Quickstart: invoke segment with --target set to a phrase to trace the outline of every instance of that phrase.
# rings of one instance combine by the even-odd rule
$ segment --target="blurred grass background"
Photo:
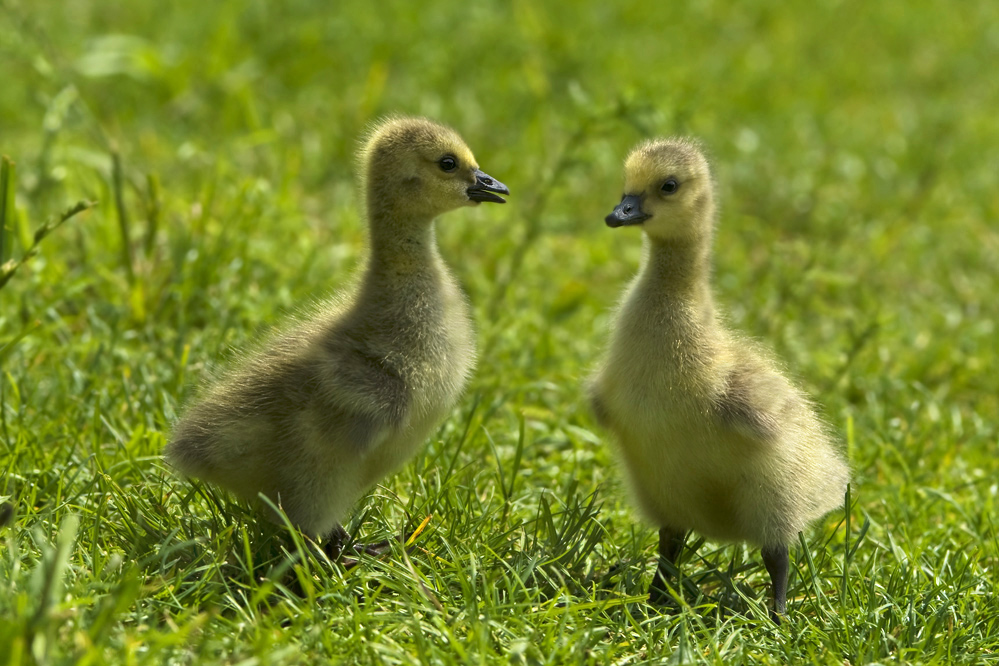
[[[999,541],[993,519],[997,490],[999,196],[996,192],[999,91],[990,63],[999,61],[999,5],[993,2],[814,2],[569,3],[552,0],[425,4],[401,2],[56,3],[0,0],[0,152],[13,160],[0,263],[23,256],[36,230],[80,200],[98,203],[54,231],[0,291],[0,499],[10,503],[0,535],[0,651],[12,663],[788,663],[990,663],[999,648]],[[510,204],[449,214],[437,224],[441,248],[473,301],[479,327],[480,367],[466,398],[422,454],[360,507],[351,529],[380,539],[434,516],[412,550],[344,573],[290,533],[271,534],[223,496],[174,477],[158,458],[171,422],[206,370],[302,305],[346,284],[365,254],[353,155],[370,121],[391,112],[427,115],[452,125],[466,138],[484,169],[511,186]],[[707,543],[686,560],[685,610],[663,616],[641,603],[655,554],[655,534],[629,512],[607,444],[587,412],[579,384],[603,347],[610,310],[641,257],[639,234],[608,230],[601,220],[621,196],[621,160],[634,143],[650,135],[698,135],[712,154],[723,201],[715,263],[716,289],[733,325],[771,344],[820,403],[847,446],[855,473],[850,510],[830,515],[792,556],[791,616],[779,630],[763,622],[768,578],[751,549]]]

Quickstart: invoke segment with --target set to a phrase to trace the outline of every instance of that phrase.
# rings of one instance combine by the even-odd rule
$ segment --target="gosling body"
[[[214,483],[255,504],[265,494],[303,531],[315,537],[327,537],[336,555],[344,535],[340,524],[354,504],[375,482],[407,461],[456,404],[475,364],[474,332],[468,303],[437,250],[432,220],[442,212],[484,201],[504,202],[496,193],[510,193],[504,185],[480,171],[471,152],[454,130],[423,119],[394,118],[375,128],[361,154],[370,236],[370,257],[354,295],[323,303],[246,356],[202,393],[176,426],[165,456],[181,472]]]
[[[707,162],[696,143],[681,139],[659,140],[639,146],[627,159],[625,197],[606,222],[611,226],[641,225],[646,234],[646,255],[642,269],[625,293],[616,318],[606,358],[590,382],[591,399],[599,422],[613,432],[635,502],[645,517],[660,527],[660,563],[651,588],[653,601],[666,601],[665,583],[676,564],[686,533],[692,530],[712,539],[750,543],[760,547],[774,583],[774,615],[784,613],[789,546],[809,523],[842,504],[849,470],[805,395],[790,382],[761,348],[727,330],[720,322],[710,287],[710,250],[715,215],[714,188]]]

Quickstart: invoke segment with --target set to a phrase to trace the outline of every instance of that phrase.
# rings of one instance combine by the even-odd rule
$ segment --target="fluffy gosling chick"
[[[406,462],[455,405],[475,363],[474,333],[468,303],[438,252],[433,219],[447,211],[484,202],[505,203],[497,194],[509,194],[508,188],[479,169],[473,154],[454,130],[421,118],[391,118],[373,129],[360,155],[370,237],[370,257],[354,294],[319,305],[311,316],[292,323],[257,350],[249,354],[204,391],[177,424],[165,452],[168,460],[183,473],[216,484],[256,504],[260,493],[282,507],[289,519],[308,535],[327,538],[327,552],[337,557],[347,535],[340,524],[352,505],[379,479]]]
[[[688,530],[713,539],[748,542],[759,546],[773,585],[775,622],[785,613],[789,546],[809,522],[841,505],[849,476],[847,464],[828,437],[808,400],[753,343],[732,334],[720,324],[710,287],[710,255],[715,212],[715,194],[709,165],[698,145],[686,138],[654,139],[634,149],[626,160],[624,197],[605,222],[611,227],[638,225],[645,231],[647,253],[641,271],[628,288],[619,309],[606,358],[590,382],[591,401],[599,422],[614,433],[636,504],[660,528],[659,563],[650,591],[651,602],[668,602],[665,583],[678,560]]]

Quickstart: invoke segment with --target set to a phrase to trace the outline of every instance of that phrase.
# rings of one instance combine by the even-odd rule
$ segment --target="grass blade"
[[[124,180],[122,163],[120,153],[116,147],[111,150],[112,164],[112,183],[116,210],[121,238],[121,259],[130,284],[134,282],[135,277],[133,263],[130,234],[130,224],[124,200]]]
[[[16,164],[8,157],[3,155],[0,159],[0,266],[6,262],[10,251],[10,244],[9,236],[12,236],[12,230],[14,211]],[[12,226],[8,232],[8,222]]]

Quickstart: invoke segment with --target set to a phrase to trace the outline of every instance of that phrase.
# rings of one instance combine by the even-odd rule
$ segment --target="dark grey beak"
[[[605,219],[606,224],[613,228],[623,226],[641,224],[652,216],[643,212],[641,206],[641,197],[638,195],[625,195],[621,201]]]
[[[478,202],[486,202],[505,203],[505,200],[494,193],[510,195],[510,191],[504,184],[480,170],[476,169],[474,173],[476,180],[475,184],[467,189],[467,194],[470,200]]]

